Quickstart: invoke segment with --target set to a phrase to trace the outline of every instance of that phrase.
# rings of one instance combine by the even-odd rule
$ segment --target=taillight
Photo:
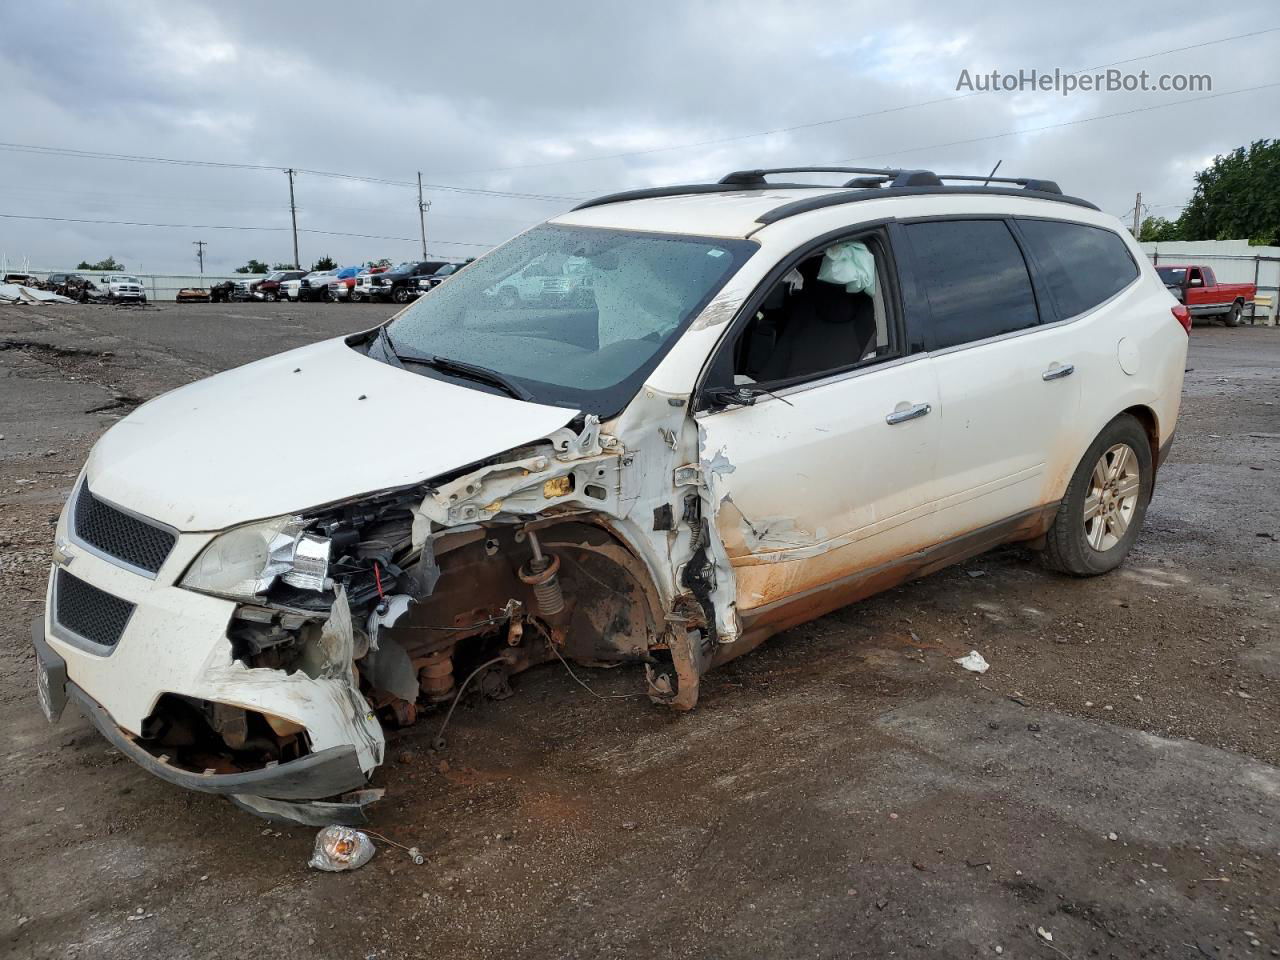
[[[1171,311],[1176,320],[1181,324],[1187,334],[1190,334],[1192,327],[1192,321],[1190,312],[1188,307],[1182,304],[1178,304],[1171,307]]]

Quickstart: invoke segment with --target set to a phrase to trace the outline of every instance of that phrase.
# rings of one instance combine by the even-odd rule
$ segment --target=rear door
[[[1079,407],[1078,355],[1070,328],[1043,324],[1041,306],[1028,261],[1009,223],[1004,218],[920,220],[900,228],[912,255],[912,272],[919,290],[908,319],[913,337],[924,341],[938,385],[938,451],[934,539],[941,542],[990,530],[998,538],[1005,521],[1031,512],[1059,495],[1075,462],[1062,451],[1061,434]]]

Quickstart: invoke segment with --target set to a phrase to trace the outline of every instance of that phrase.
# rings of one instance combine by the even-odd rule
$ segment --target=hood
[[[341,337],[281,354],[187,385],[144,404],[109,430],[94,447],[85,471],[92,492],[122,507],[187,532],[217,530],[254,520],[301,511],[338,500],[422,481],[541,438],[570,422],[578,411],[526,402],[413,373],[369,358],[350,348]]]

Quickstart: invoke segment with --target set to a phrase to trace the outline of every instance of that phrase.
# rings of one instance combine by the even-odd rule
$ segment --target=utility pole
[[[192,242],[197,246],[197,255],[199,263],[200,276],[203,277],[203,262],[204,248],[207,244],[207,242],[200,240]]]
[[[292,168],[287,168],[286,172],[289,182],[290,205],[292,224],[294,263],[295,269],[300,269],[300,258],[298,246],[297,221],[296,216],[297,209],[295,201],[294,188],[294,178],[296,171]]]
[[[422,176],[420,171],[417,175],[418,189],[418,202],[423,259],[426,260],[428,256],[425,227],[425,215],[430,206],[430,202],[424,202],[423,197]]]
[[[1140,232],[1141,220],[1142,198],[1142,193],[1138,192],[1136,195],[1133,222],[1133,235],[1136,240]]]

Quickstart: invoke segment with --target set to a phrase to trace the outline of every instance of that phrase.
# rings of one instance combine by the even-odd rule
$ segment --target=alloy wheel
[[[1140,466],[1136,455],[1129,445],[1121,443],[1112,446],[1099,458],[1092,472],[1089,489],[1084,501],[1083,519],[1087,544],[1099,553],[1113,548],[1123,539],[1131,523],[1138,504],[1141,488]]]

